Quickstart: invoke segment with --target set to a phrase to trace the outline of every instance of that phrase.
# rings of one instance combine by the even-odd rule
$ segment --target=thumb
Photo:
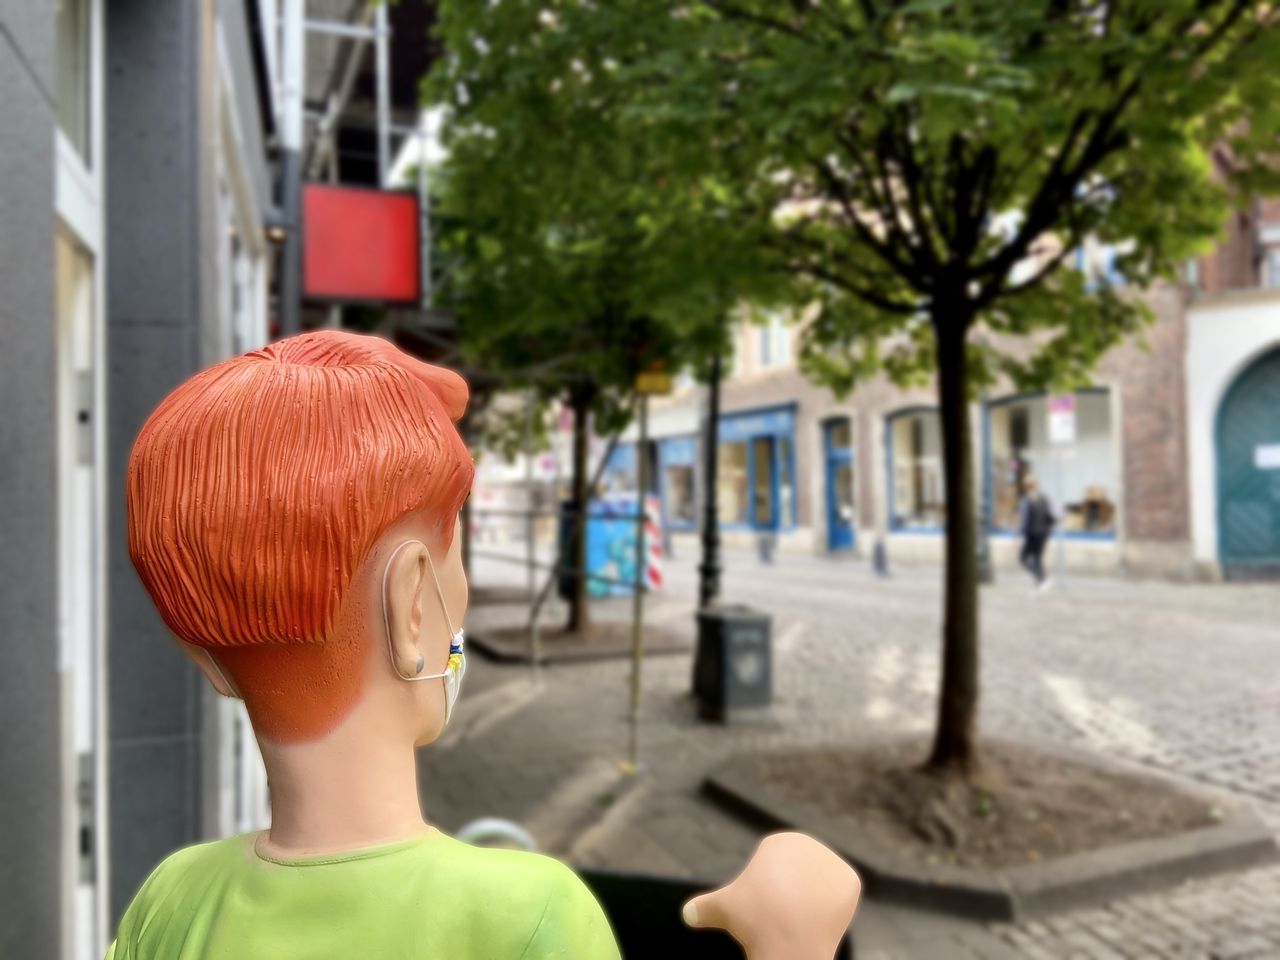
[[[682,917],[686,925],[692,928],[703,928],[726,929],[729,924],[723,896],[725,890],[723,888],[695,897],[685,903],[682,912]]]

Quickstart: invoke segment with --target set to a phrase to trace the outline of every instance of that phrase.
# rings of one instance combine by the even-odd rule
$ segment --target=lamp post
[[[718,349],[712,357],[708,388],[707,418],[704,436],[705,476],[704,488],[702,540],[703,554],[699,569],[700,577],[699,604],[702,609],[710,606],[718,599],[720,592],[722,567],[720,555],[720,538],[718,530],[717,477],[718,471],[718,432],[720,383],[722,370],[721,353]]]

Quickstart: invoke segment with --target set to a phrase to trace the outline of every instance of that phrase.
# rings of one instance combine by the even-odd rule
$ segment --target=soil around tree
[[[833,823],[854,825],[900,856],[926,865],[947,864],[963,867],[1000,868],[1037,863],[1125,843],[1162,837],[1217,824],[1224,812],[1204,798],[1187,793],[1167,781],[1089,763],[1022,745],[988,740],[981,743],[981,767],[968,779],[924,769],[927,743],[906,741],[867,750],[827,750],[765,756],[756,761],[755,778],[782,800],[816,810]]]

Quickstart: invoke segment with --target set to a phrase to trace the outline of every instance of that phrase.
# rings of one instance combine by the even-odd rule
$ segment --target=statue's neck
[[[272,826],[261,843],[265,851],[282,856],[305,856],[371,847],[410,838],[428,831],[419,802],[413,746],[363,729],[358,717],[352,717],[320,740],[299,744],[260,743],[271,790]]]

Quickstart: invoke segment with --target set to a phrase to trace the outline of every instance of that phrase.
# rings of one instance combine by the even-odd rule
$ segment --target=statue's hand
[[[684,907],[684,921],[692,927],[724,929],[743,947],[749,960],[831,960],[854,915],[862,889],[859,877],[843,859],[812,837],[798,833],[777,833],[764,838],[742,872],[729,885],[691,899]]]

